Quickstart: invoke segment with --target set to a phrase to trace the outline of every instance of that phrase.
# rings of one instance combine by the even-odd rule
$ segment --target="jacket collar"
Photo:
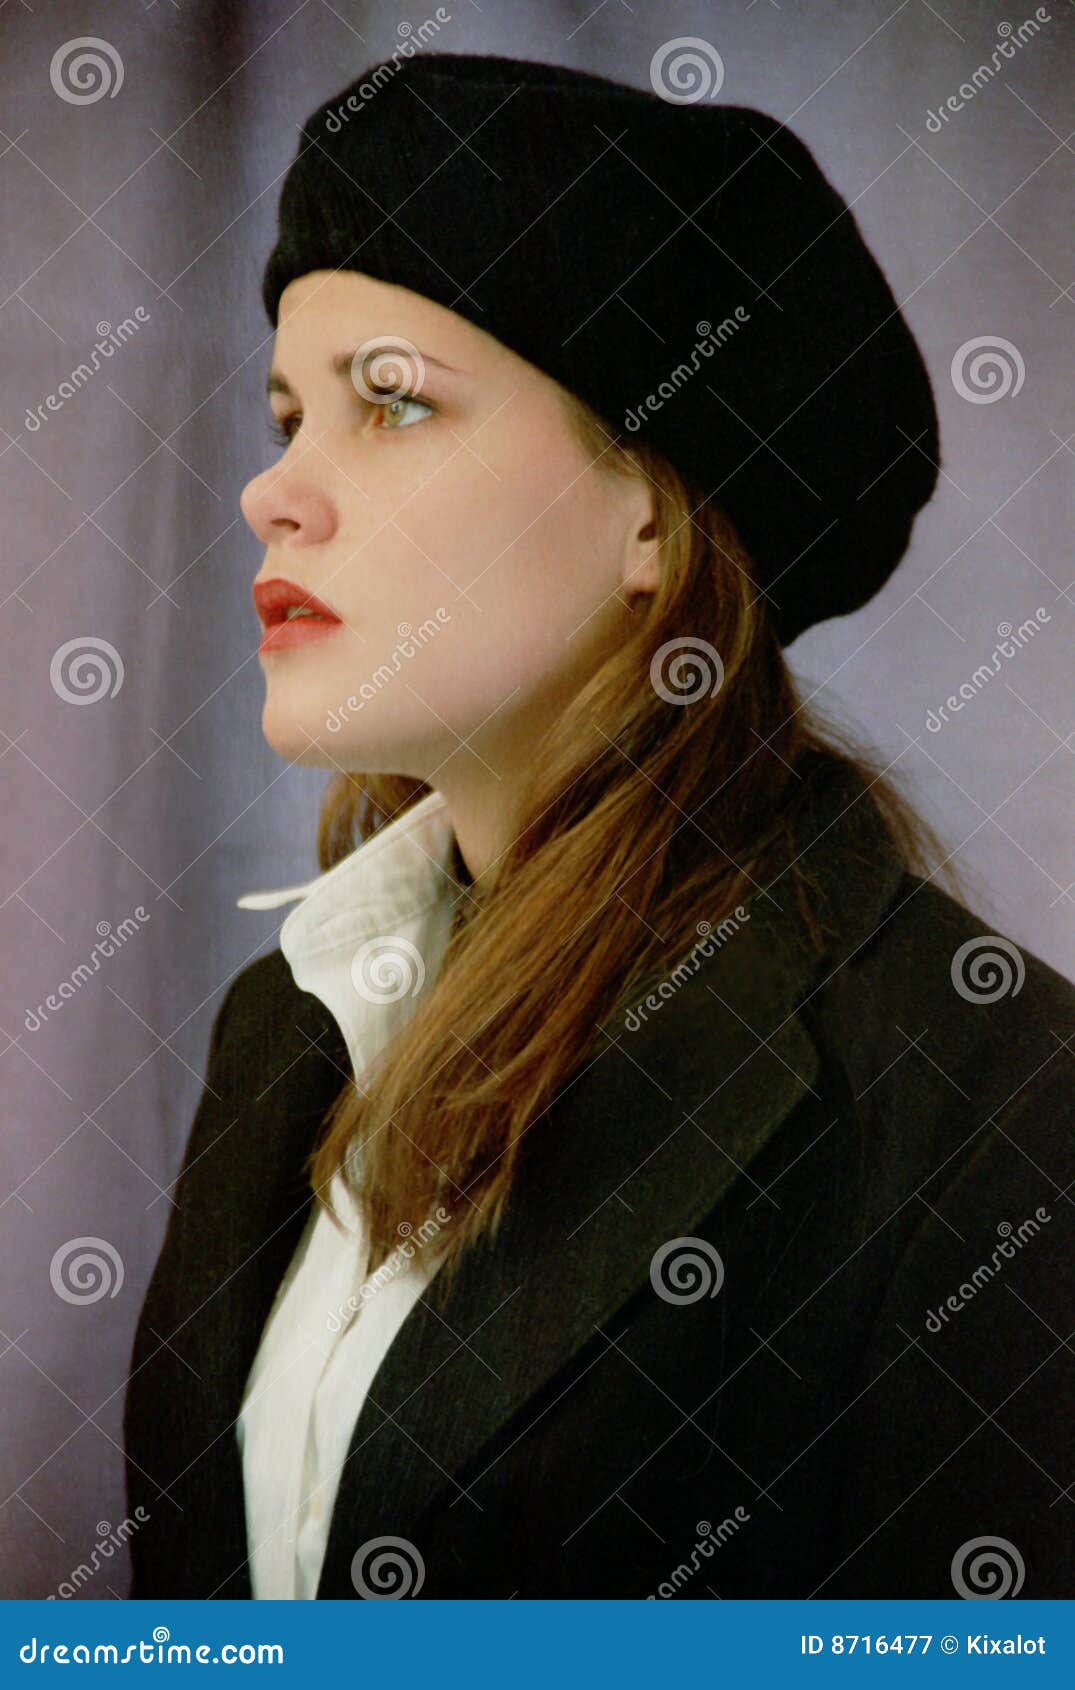
[[[339,1485],[318,1596],[353,1596],[349,1567],[357,1544],[388,1531],[407,1537],[442,1490],[465,1509],[475,1505],[462,1488],[481,1472],[483,1446],[567,1365],[648,1279],[654,1253],[664,1242],[690,1236],[738,1180],[752,1181],[751,1164],[800,1101],[816,1092],[822,1057],[800,1006],[874,931],[896,894],[904,868],[867,790],[854,772],[834,762],[806,812],[799,841],[800,864],[810,875],[828,946],[820,960],[808,945],[787,877],[751,899],[746,920],[688,975],[673,971],[659,1006],[630,1032],[621,1013],[600,1028],[587,1059],[530,1130],[521,1171],[495,1241],[484,1240],[463,1259],[448,1303],[441,1302],[442,1275],[426,1287],[387,1352],[358,1418]],[[341,1037],[324,1005],[290,985],[294,1009],[284,1019],[299,1032],[302,1050],[270,1093],[272,1145],[255,1198],[239,1182],[227,1220],[234,1260],[251,1265],[208,1302],[206,1317],[230,1337],[234,1364],[221,1376],[220,1427],[234,1420],[264,1319],[310,1206],[301,1168],[318,1115],[341,1081],[326,1090],[324,1065]]]

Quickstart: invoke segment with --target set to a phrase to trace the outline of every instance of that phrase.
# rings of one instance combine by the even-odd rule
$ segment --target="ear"
[[[637,598],[652,595],[659,587],[661,576],[660,551],[654,505],[653,489],[647,479],[639,477],[624,549],[622,590],[629,603]]]

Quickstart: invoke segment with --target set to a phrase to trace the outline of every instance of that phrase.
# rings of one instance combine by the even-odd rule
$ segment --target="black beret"
[[[915,340],[848,207],[801,140],[773,117],[751,108],[677,96],[669,87],[635,88],[577,70],[496,56],[397,50],[320,107],[307,121],[281,191],[278,238],[265,267],[261,297],[274,326],[281,292],[292,279],[313,269],[351,268],[423,294],[486,330],[589,403],[616,441],[649,441],[732,518],[750,554],[782,643],[817,621],[858,609],[881,587],[905,551],[915,515],[934,490],[940,454],[931,383]]]

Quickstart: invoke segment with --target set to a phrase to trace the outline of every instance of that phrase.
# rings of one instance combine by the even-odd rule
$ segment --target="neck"
[[[479,895],[489,889],[498,869],[500,860],[512,843],[513,790],[507,781],[499,781],[489,773],[485,782],[462,784],[454,780],[443,781],[438,777],[434,785],[447,801],[454,834],[453,870],[472,893]]]

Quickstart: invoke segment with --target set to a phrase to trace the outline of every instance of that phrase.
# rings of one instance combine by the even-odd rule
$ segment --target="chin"
[[[313,718],[306,722],[296,719],[293,713],[287,714],[267,700],[262,715],[262,730],[265,741],[287,762],[312,766],[332,767],[339,758],[332,737],[326,728],[323,718]]]
[[[402,775],[410,779],[427,779],[426,771],[451,762],[458,743],[454,736],[446,739],[441,722],[420,711],[417,719],[400,720],[399,699],[375,700],[363,705],[360,718],[353,698],[338,707],[319,708],[304,699],[300,710],[286,696],[282,685],[275,696],[271,681],[263,708],[261,725],[264,739],[281,757],[294,764],[375,774]]]

